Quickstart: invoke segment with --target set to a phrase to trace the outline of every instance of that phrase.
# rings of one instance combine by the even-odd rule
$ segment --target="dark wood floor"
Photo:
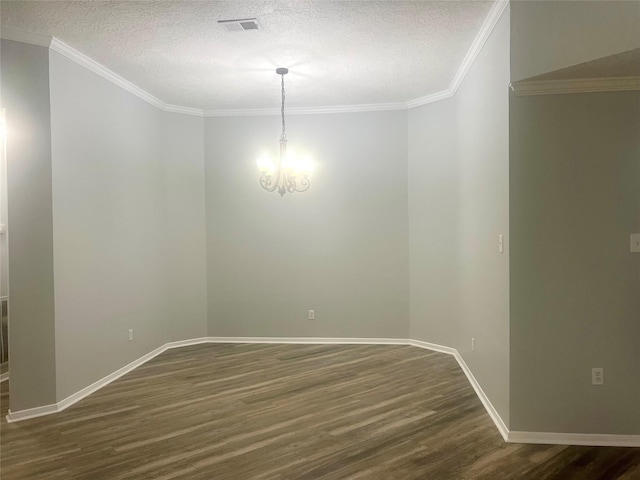
[[[170,350],[61,413],[7,425],[8,381],[1,385],[1,479],[238,479],[381,479],[494,479],[574,479],[587,480],[640,479],[640,449],[505,444],[454,359],[449,356],[409,346],[355,346],[214,344]]]

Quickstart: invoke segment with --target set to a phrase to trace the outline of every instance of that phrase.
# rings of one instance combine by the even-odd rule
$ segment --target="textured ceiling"
[[[105,66],[166,103],[207,110],[269,108],[279,105],[279,78],[274,71],[279,66],[289,67],[290,72],[286,79],[287,107],[311,107],[380,104],[411,101],[449,88],[456,73],[492,7],[493,1],[311,1],[297,0],[269,1],[44,1],[1,2],[2,26],[33,33],[53,36]],[[262,30],[230,32],[216,22],[220,20],[257,17]]]

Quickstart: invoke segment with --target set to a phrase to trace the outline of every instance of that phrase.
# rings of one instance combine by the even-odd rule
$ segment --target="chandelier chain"
[[[285,99],[284,75],[285,74],[281,74],[281,84],[282,100],[281,109],[282,125],[282,129],[281,140],[286,140],[285,121],[284,111]]]
[[[281,197],[286,193],[303,192],[309,189],[310,185],[309,175],[310,169],[307,163],[291,158],[287,153],[287,146],[285,116],[284,111],[286,98],[285,93],[284,77],[288,72],[288,68],[278,68],[275,72],[281,76],[281,114],[282,132],[280,138],[280,152],[277,162],[273,162],[267,157],[262,157],[258,159],[258,165],[260,172],[260,184],[262,188],[269,192],[277,192]]]

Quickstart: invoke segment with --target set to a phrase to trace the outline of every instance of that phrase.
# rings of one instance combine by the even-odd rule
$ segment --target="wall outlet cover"
[[[630,235],[630,251],[634,253],[640,253],[640,233],[635,233]]]
[[[603,385],[604,381],[603,368],[592,368],[592,385]]]

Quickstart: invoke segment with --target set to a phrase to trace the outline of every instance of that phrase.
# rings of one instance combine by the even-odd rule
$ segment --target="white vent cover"
[[[256,18],[249,18],[247,19],[220,20],[219,19],[218,23],[223,25],[228,31],[238,31],[253,30],[257,30],[261,28]]]

